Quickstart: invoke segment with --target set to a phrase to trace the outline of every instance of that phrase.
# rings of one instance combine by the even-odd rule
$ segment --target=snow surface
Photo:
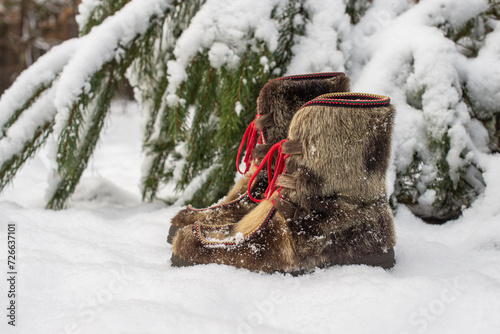
[[[162,203],[141,204],[139,191],[142,129],[140,109],[135,103],[113,103],[111,120],[106,127],[106,133],[67,210],[49,211],[43,209],[43,185],[50,168],[45,151],[24,167],[12,185],[0,197],[0,266],[6,272],[6,232],[8,223],[17,223],[18,304],[16,329],[7,326],[5,314],[0,322],[0,333],[338,333],[498,333],[500,325],[500,209],[498,202],[500,191],[500,157],[496,156],[483,163],[490,166],[485,175],[488,186],[485,192],[461,218],[441,226],[427,225],[400,205],[395,218],[397,239],[395,267],[390,271],[364,266],[344,266],[318,270],[313,274],[295,278],[279,274],[265,275],[225,266],[209,265],[187,268],[170,268],[171,246],[166,243],[170,220],[181,207],[169,207]],[[0,280],[0,307],[6,312],[6,278]]]

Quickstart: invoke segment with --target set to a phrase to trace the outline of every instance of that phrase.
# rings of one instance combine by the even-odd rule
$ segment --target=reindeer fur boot
[[[393,247],[395,243],[392,211],[388,203],[385,184],[386,173],[390,159],[392,131],[395,110],[387,97],[369,94],[349,93],[325,94],[305,104],[293,117],[288,138],[274,145],[264,159],[257,172],[267,163],[273,161],[274,153],[278,151],[274,173],[264,200],[256,207],[236,223],[222,227],[207,225],[202,221],[179,231],[173,243],[172,266],[216,263],[269,273],[280,272],[296,274],[334,265],[361,264],[391,268],[395,263]]]
[[[247,140],[245,161],[246,165],[245,174],[236,184],[220,204],[205,209],[197,209],[190,206],[180,211],[172,220],[168,238],[168,243],[172,242],[176,232],[181,228],[192,224],[197,221],[203,220],[205,224],[218,225],[223,225],[236,222],[257,205],[249,198],[247,189],[251,188],[251,192],[255,197],[262,197],[268,184],[267,176],[263,173],[253,181],[252,187],[249,187],[249,182],[256,169],[254,162],[258,162],[266,155],[269,148],[286,137],[291,120],[296,111],[306,102],[323,94],[334,92],[344,92],[349,91],[349,78],[340,72],[321,73],[287,76],[271,80],[262,89],[257,102],[258,106],[256,119],[249,126],[241,144],[237,162],[237,166],[239,171],[240,154],[245,141]],[[259,144],[257,145],[257,137],[259,137]]]

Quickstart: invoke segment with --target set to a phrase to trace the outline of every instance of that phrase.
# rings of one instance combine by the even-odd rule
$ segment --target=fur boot
[[[257,205],[250,199],[247,192],[249,181],[256,169],[254,162],[260,161],[267,153],[270,147],[286,137],[291,120],[296,111],[306,102],[323,94],[334,92],[349,92],[349,78],[339,72],[329,72],[281,77],[270,81],[263,87],[258,99],[257,118],[251,123],[243,141],[248,137],[247,152],[245,159],[247,166],[244,177],[240,179],[220,204],[205,209],[196,209],[190,206],[178,213],[172,220],[167,242],[171,243],[178,229],[192,224],[197,221],[203,220],[208,224],[212,223],[223,225],[229,221],[236,222]],[[255,181],[251,188],[252,195],[258,198],[262,196],[267,186],[267,176],[263,172]],[[259,131],[259,144],[255,146],[257,135]],[[236,164],[239,170],[239,157]],[[241,154],[243,143],[240,147]]]
[[[325,94],[305,104],[294,116],[290,127],[288,139],[275,144],[257,171],[273,159],[274,152],[278,151],[275,170],[265,199],[237,223],[224,226],[212,226],[201,221],[179,231],[173,245],[172,266],[179,266],[214,263],[230,265],[255,271],[271,272],[304,273],[319,267],[347,264],[364,264],[389,268],[395,264],[393,247],[395,243],[392,211],[388,203],[385,183],[386,173],[390,159],[392,131],[395,110],[387,97],[369,94],[349,93]]]

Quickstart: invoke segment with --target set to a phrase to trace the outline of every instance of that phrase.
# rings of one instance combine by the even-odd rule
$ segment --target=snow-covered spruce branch
[[[60,208],[76,185],[97,140],[107,109],[108,102],[112,96],[108,87],[99,82],[106,78],[107,85],[116,79],[112,76],[122,77],[124,70],[110,71],[103,76],[102,69],[107,65],[120,65],[126,68],[133,56],[126,53],[141,42],[139,37],[144,35],[154,22],[163,18],[170,8],[171,1],[156,0],[136,1],[130,2],[86,35],[80,38],[66,42],[52,50],[22,74],[9,90],[5,92],[0,101],[1,114],[0,123],[2,127],[2,165],[1,183],[2,187],[14,176],[18,169],[41,145],[49,132],[53,130],[58,140],[67,142],[58,145],[70,150],[61,150],[56,158],[59,165],[55,178],[49,208]],[[78,107],[87,107],[96,97],[99,105],[87,115],[90,123],[85,127],[90,132],[80,139],[79,125],[88,118],[78,114],[84,111]],[[42,93],[50,88],[50,100]],[[79,167],[68,168],[67,164],[75,164]],[[103,87],[105,94],[99,91],[98,87]]]
[[[38,59],[37,62],[21,73],[11,87],[4,92],[0,99],[0,139],[4,136],[6,131],[20,116],[29,107],[39,98],[42,92],[51,87],[54,81],[60,74],[65,66],[76,51],[78,44],[78,39],[73,39],[53,48],[46,54]]]
[[[56,112],[54,101],[58,78],[64,67],[73,55],[78,45],[78,40],[74,39],[66,42],[62,45],[55,47],[21,74],[14,83],[2,96],[0,102],[0,191],[14,178],[22,164],[34,154],[43,144],[52,131]]]
[[[67,199],[73,192],[85,168],[97,142],[114,93],[114,87],[115,83],[132,63],[137,51],[156,29],[156,25],[162,25],[169,8],[164,2],[149,1],[151,6],[150,10],[137,11],[137,0],[126,5],[113,16],[109,17],[100,25],[91,30],[89,34],[80,38],[82,45],[89,44],[87,49],[84,49],[71,60],[61,76],[61,82],[67,81],[68,85],[75,84],[74,78],[64,76],[75,71],[81,71],[77,88],[72,92],[81,91],[78,96],[71,96],[71,91],[63,91],[61,95],[56,97],[56,103],[59,112],[56,118],[56,132],[58,136],[58,147],[56,159],[58,166],[57,173],[52,183],[52,193],[47,207],[58,209],[63,208]],[[85,60],[94,56],[95,64],[89,64]],[[84,73],[88,70],[89,66],[99,71],[92,73]],[[96,55],[96,44],[98,50]]]
[[[219,168],[214,170],[194,198],[194,205],[205,205],[215,201],[226,192],[233,182],[234,173],[231,171],[236,153],[236,144],[255,111],[255,101],[259,90],[270,75],[271,54],[264,50],[270,45],[276,47],[277,30],[275,21],[271,14],[280,1],[257,1],[251,2],[207,1],[197,12],[181,10],[175,17],[181,20],[180,25],[190,22],[179,36],[174,35],[175,44],[172,49],[173,59],[167,62],[168,83],[158,111],[149,122],[152,127],[147,129],[146,151],[148,155],[143,167],[144,174],[143,199],[152,199],[156,197],[160,185],[170,181],[175,182],[177,189],[182,190],[189,186],[197,176],[212,164],[224,164],[224,172]],[[221,98],[227,87],[223,83],[229,81],[232,76],[241,74],[239,66],[248,53],[253,55],[254,65],[247,63],[248,70],[241,79],[242,84],[241,89],[251,92],[251,103],[242,105],[239,100],[242,96],[237,94]],[[218,123],[224,110],[231,110],[233,117],[233,124],[239,124],[229,132],[227,126]],[[231,145],[223,145],[213,138],[225,138]],[[194,15],[191,20],[185,20],[186,15]]]
[[[43,144],[52,130],[53,126],[53,121],[56,111],[53,104],[54,90],[51,88],[39,94],[40,95],[30,107],[24,110],[17,120],[9,128],[5,136],[0,141],[0,191],[12,180],[23,163],[33,155]],[[40,115],[37,110],[44,110],[44,113]]]
[[[106,116],[109,109],[114,92],[115,82],[113,70],[113,62],[104,67],[102,71],[97,75],[99,82],[95,84],[99,90],[95,97],[86,107],[87,111],[84,117],[86,118],[79,121],[83,125],[79,134],[71,133],[71,123],[63,135],[68,136],[59,142],[59,148],[57,157],[59,181],[52,197],[47,204],[47,208],[58,209],[63,208],[67,199],[73,192],[84,170],[97,143]],[[78,120],[73,119],[74,123]]]
[[[76,20],[79,26],[79,31],[81,36],[88,34],[93,27],[99,25],[106,18],[113,15],[131,0],[88,0],[82,2],[78,8],[79,12],[76,18]]]

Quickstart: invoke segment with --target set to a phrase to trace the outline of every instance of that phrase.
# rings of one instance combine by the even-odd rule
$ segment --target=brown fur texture
[[[268,82],[261,91],[259,112],[264,116],[259,117],[256,123],[256,127],[264,126],[266,135],[266,143],[275,144],[283,139],[287,138],[290,123],[296,111],[307,102],[323,94],[334,92],[348,92],[350,88],[350,81],[348,77],[341,75],[325,79],[315,78],[300,80],[287,79],[283,80],[273,80]],[[270,123],[268,114],[272,115],[273,124],[269,125]],[[261,117],[263,120],[261,125],[260,121]]]
[[[260,163],[262,160],[266,155],[272,146],[272,144],[258,144],[255,148],[253,152],[253,157],[256,161],[256,163]]]
[[[305,207],[311,207],[311,198],[330,196],[334,194],[360,201],[373,201],[385,196],[386,192],[385,183],[385,175],[390,159],[392,130],[395,113],[393,106],[373,107],[342,107],[323,105],[310,105],[297,112],[291,125],[289,139],[302,142],[302,155],[291,155],[286,164],[286,173],[296,180],[296,190],[288,189],[284,191],[291,201]]]
[[[288,224],[294,240],[294,248],[301,264],[299,270],[307,270],[317,267],[324,267],[329,265],[354,263],[358,259],[370,254],[385,253],[395,245],[395,237],[392,212],[387,202],[383,201],[371,203],[350,203],[338,198],[324,198],[325,212],[298,208],[292,213],[289,207],[284,215],[292,221]],[[284,210],[282,200],[276,200],[276,206],[280,212]]]
[[[332,211],[328,214],[303,209],[295,210],[285,209],[286,205],[281,204],[281,200],[275,200],[277,210],[268,224],[241,244],[217,247],[208,247],[200,243],[191,227],[186,227],[178,232],[173,244],[173,253],[197,264],[219,263],[266,273],[307,271],[320,267],[343,264],[356,263],[367,255],[385,253],[395,245],[395,241],[391,210],[387,203],[376,205],[351,204],[338,199],[330,201],[328,205]],[[239,231],[246,236],[263,222],[273,205],[273,201],[268,200],[261,203],[237,224],[225,226],[219,229],[202,229],[205,238],[222,240],[235,239]],[[343,226],[351,226],[343,230]]]
[[[197,221],[204,221],[208,224],[215,224],[220,225],[237,222],[240,219],[248,212],[258,205],[247,197],[233,204],[228,205],[229,202],[233,201],[247,192],[248,188],[248,184],[252,175],[256,168],[252,166],[252,169],[239,180],[226,197],[219,205],[214,208],[202,209],[201,211],[191,210],[188,208],[182,210],[172,219],[171,223],[173,226],[180,227],[191,225]],[[260,199],[264,193],[267,186],[267,175],[260,173],[255,182],[252,192],[253,196]]]
[[[191,227],[186,227],[178,232],[173,244],[173,252],[181,257],[193,262],[201,264],[217,263],[269,273],[275,272],[278,267],[284,271],[293,271],[297,266],[299,261],[295,254],[293,247],[293,240],[286,221],[284,217],[277,211],[274,216],[260,234],[256,234],[249,242],[244,242],[235,246],[219,247],[207,247],[201,244],[196,237]],[[257,220],[264,220],[271,206],[269,200],[260,204],[255,210],[259,211],[261,217],[253,217]],[[234,226],[226,226],[225,229],[232,230]]]
[[[292,122],[290,132],[290,142],[284,151],[296,152],[286,160],[286,174],[280,176],[279,183],[284,187],[279,198],[276,192],[271,199],[263,202],[235,224],[215,229],[208,224],[197,226],[196,232],[189,228],[181,230],[174,241],[174,256],[196,263],[216,263],[230,265],[255,271],[274,272],[291,272],[304,271],[337,264],[368,263],[367,257],[388,255],[393,258],[392,248],[395,244],[393,217],[385,192],[385,176],[389,160],[394,112],[393,106],[374,107],[370,108],[314,105],[298,111]],[[223,240],[241,240],[235,244],[223,244]],[[274,212],[272,217],[265,225],[267,215]],[[393,262],[389,261],[385,268],[392,266]]]
[[[294,113],[306,102],[323,94],[335,92],[347,92],[349,88],[349,78],[342,74],[327,78],[287,79],[271,80],[263,87],[259,101],[259,110],[262,115],[256,119],[256,126],[267,134],[267,143],[255,146],[253,157],[257,163],[263,159],[272,145],[287,137],[287,132]],[[250,171],[233,187],[217,209],[208,209],[201,211],[193,211],[188,208],[182,210],[172,219],[171,224],[176,227],[183,227],[192,224],[197,221],[207,221],[221,224],[230,222],[235,223],[249,211],[257,205],[248,199],[246,199],[237,205],[226,206],[225,204],[234,200],[246,192],[248,187],[248,183],[255,169],[255,164]],[[264,190],[267,186],[267,176],[258,178]],[[264,192],[259,187],[253,196],[259,198],[258,193]]]
[[[288,140],[282,144],[282,149],[284,154],[293,155],[302,154],[303,152],[302,144],[300,141],[296,140]]]

